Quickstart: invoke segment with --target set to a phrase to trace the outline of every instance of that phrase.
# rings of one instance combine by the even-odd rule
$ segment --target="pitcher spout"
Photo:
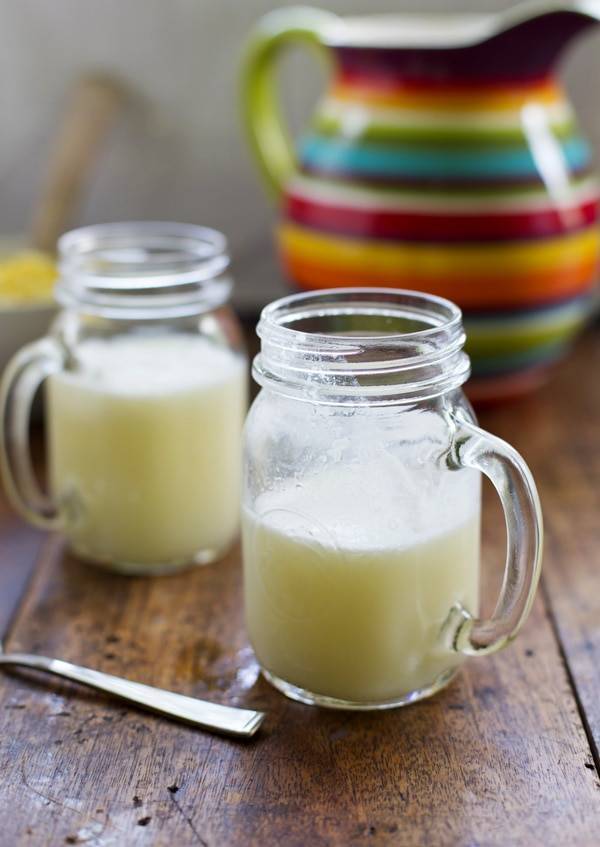
[[[600,21],[600,0],[572,0],[568,3],[557,0],[531,0],[493,16],[492,31],[478,46],[485,51],[487,57],[485,65],[489,70],[505,74],[511,63],[521,77],[540,77],[549,73],[571,40],[592,25]]]
[[[444,79],[450,76],[467,81],[494,79],[501,81],[536,79],[547,76],[569,41],[591,25],[600,21],[600,0],[527,0],[521,4],[495,14],[401,15],[348,18],[330,17],[322,31],[323,41],[338,52],[342,62],[370,67],[375,71],[380,63],[393,68],[408,82],[411,78]]]

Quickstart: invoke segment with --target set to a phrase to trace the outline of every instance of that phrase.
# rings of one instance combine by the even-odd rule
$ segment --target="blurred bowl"
[[[45,335],[50,324],[56,312],[56,305],[48,303],[23,306],[0,306],[0,370],[3,370],[10,359],[21,347]]]
[[[27,277],[27,266],[24,262],[24,287],[29,288],[23,300],[8,298],[2,288],[2,284],[0,279],[0,370],[3,370],[9,360],[21,347],[45,335],[49,325],[57,311],[57,307],[48,291],[42,292],[38,298],[31,290],[31,279]],[[20,254],[35,255],[24,239],[14,238],[0,238],[0,270],[3,263]]]

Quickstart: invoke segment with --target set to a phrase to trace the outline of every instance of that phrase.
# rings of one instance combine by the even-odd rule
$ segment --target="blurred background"
[[[0,232],[8,234],[27,230],[67,91],[78,74],[96,70],[117,75],[129,89],[129,106],[108,137],[88,179],[76,223],[142,218],[173,219],[212,225],[228,234],[236,265],[237,305],[244,310],[278,292],[280,275],[272,252],[271,211],[241,133],[238,90],[240,56],[246,36],[257,18],[272,8],[298,3],[263,0],[118,0],[0,0],[1,111],[3,118],[0,139]],[[597,80],[600,76],[600,30],[592,30],[564,57],[563,74],[583,128],[596,151],[600,150],[600,107]],[[328,0],[325,7],[343,14],[385,12],[496,11],[511,5],[494,0],[462,0],[458,3],[441,0],[378,0],[377,5],[363,0]],[[320,88],[319,68],[309,55],[297,53],[284,60],[282,82],[292,125],[299,128]]]

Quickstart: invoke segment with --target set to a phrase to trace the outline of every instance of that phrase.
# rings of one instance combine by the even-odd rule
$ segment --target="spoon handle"
[[[260,726],[265,716],[263,712],[243,709],[216,704],[132,681],[60,660],[37,655],[10,653],[0,655],[0,664],[8,664],[32,668],[50,673],[108,693],[147,709],[202,728],[237,737],[251,737]]]

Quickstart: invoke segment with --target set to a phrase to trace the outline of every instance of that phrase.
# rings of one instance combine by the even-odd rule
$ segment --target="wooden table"
[[[185,575],[152,580],[119,578],[82,566],[63,554],[60,539],[45,539],[0,507],[0,609],[9,647],[53,655],[187,693],[267,709],[268,719],[258,738],[246,743],[213,736],[130,709],[106,697],[21,670],[2,676],[0,684],[1,845],[247,845],[305,847],[329,845],[598,845],[600,836],[600,334],[588,336],[545,391],[518,404],[482,415],[482,424],[513,442],[529,461],[540,486],[547,528],[545,570],[532,616],[518,642],[498,656],[472,661],[448,689],[429,701],[394,712],[366,715],[323,711],[288,702],[261,680],[242,628],[239,553],[217,565]],[[505,539],[496,506],[486,510],[487,598],[492,595]]]

